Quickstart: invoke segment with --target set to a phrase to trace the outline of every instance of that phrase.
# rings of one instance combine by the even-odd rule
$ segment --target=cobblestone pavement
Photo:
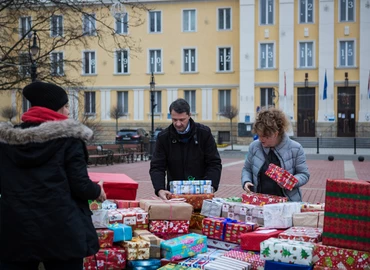
[[[325,201],[325,189],[326,179],[340,179],[349,178],[365,180],[370,180],[370,159],[366,157],[364,162],[360,162],[356,159],[355,161],[350,155],[346,160],[340,160],[328,161],[326,156],[322,156],[322,160],[318,160],[308,159],[307,162],[311,176],[309,182],[301,188],[303,195],[303,201],[314,203]],[[132,163],[123,163],[107,166],[105,165],[91,166],[88,170],[92,172],[113,173],[124,173],[139,183],[139,188],[137,194],[137,199],[148,198],[155,196],[149,175],[149,171],[150,161],[140,161]],[[233,154],[220,152],[222,159],[223,167],[221,180],[219,190],[214,194],[219,197],[241,196],[243,191],[240,184],[241,171],[243,166],[245,153]]]

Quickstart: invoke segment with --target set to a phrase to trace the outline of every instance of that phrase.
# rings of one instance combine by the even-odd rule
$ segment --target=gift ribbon
[[[238,221],[237,220],[229,219],[231,218],[226,218],[222,221],[223,225],[223,232],[221,236],[222,241],[224,241],[225,236],[226,232],[226,227],[227,223],[238,223]]]
[[[188,180],[190,181],[194,181],[195,179],[196,178],[192,176],[188,176]]]
[[[152,197],[153,199],[157,201],[161,201],[167,203],[169,203],[170,207],[170,212],[169,217],[170,221],[172,219],[172,215],[173,211],[171,203],[181,203],[186,201],[186,199],[184,198],[175,198],[168,200],[164,200],[160,198],[156,197]]]

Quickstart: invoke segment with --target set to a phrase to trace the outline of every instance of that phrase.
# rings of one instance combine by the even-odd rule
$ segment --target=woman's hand
[[[98,186],[99,184],[101,188],[101,192],[98,198],[97,197],[97,201],[103,202],[104,201],[107,199],[106,196],[105,192],[103,188],[103,180],[101,180],[98,182]]]
[[[170,191],[166,190],[160,190],[158,193],[158,197],[159,197],[163,200],[169,200],[171,197],[172,193]]]
[[[250,190],[250,186],[251,187],[255,186],[250,182],[246,182],[243,187],[244,190],[248,193],[253,192]]]

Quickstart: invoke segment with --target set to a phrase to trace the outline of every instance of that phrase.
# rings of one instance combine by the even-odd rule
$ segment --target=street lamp
[[[155,143],[154,136],[154,109],[157,104],[154,104],[155,99],[154,96],[155,86],[155,82],[153,72],[151,74],[150,88],[150,92],[151,98],[150,96],[151,106],[151,130],[150,147],[149,158],[151,161],[153,153]]]
[[[31,63],[31,79],[33,83],[36,80],[37,76],[37,66],[36,59],[40,52],[40,49],[38,45],[36,44],[39,43],[40,45],[40,40],[36,32],[37,31],[34,31],[32,41],[33,39],[32,46],[31,45],[31,38],[29,41],[29,55]]]

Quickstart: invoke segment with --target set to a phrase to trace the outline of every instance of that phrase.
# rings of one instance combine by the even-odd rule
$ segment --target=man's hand
[[[251,192],[250,187],[251,187],[255,186],[250,182],[246,182],[244,185],[243,189],[248,193],[250,193]]]
[[[103,188],[103,180],[101,180],[98,182],[98,186],[99,184],[101,188],[101,192],[98,198],[97,197],[97,201],[103,202],[104,201],[107,199],[106,196],[105,192]]]
[[[172,194],[170,191],[166,190],[161,190],[158,192],[158,196],[163,200],[169,200]]]

